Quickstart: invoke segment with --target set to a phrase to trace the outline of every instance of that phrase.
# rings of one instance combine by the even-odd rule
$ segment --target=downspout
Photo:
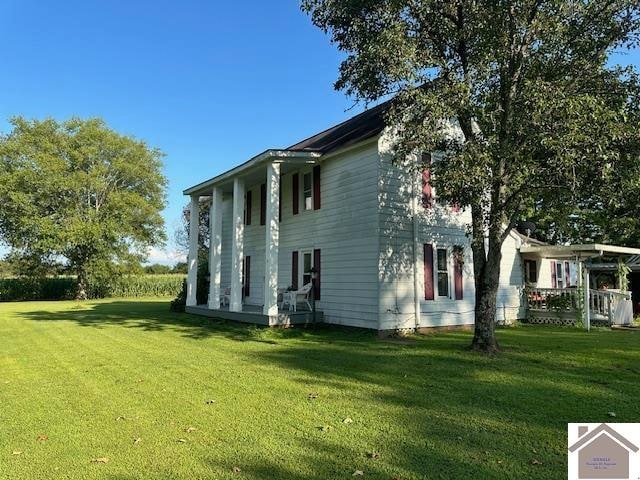
[[[415,331],[419,329],[421,322],[421,310],[420,303],[419,280],[418,255],[419,247],[420,249],[418,230],[419,232],[418,217],[418,200],[419,196],[417,175],[414,174],[412,207],[413,225],[413,256],[414,290],[414,302],[415,324]]]

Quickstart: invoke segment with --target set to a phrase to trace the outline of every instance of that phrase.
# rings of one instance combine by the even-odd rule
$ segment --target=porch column
[[[264,292],[264,302],[263,311],[264,315],[277,315],[278,311],[277,299],[278,277],[279,224],[279,204],[280,182],[280,163],[271,162],[267,167],[266,204],[265,241],[265,269]]]
[[[586,330],[590,332],[590,274],[587,265],[583,263],[583,279],[582,284],[584,292],[584,322]]]
[[[245,188],[243,179],[235,178],[233,188],[233,207],[232,230],[231,273],[231,281],[230,302],[229,311],[242,312],[242,267],[244,255],[243,245],[244,229],[244,202]]]
[[[210,283],[208,309],[220,309],[221,256],[221,241],[222,219],[222,192],[220,187],[213,187],[212,194],[212,200],[210,212],[210,244],[209,261]]]
[[[186,306],[197,306],[197,300],[196,296],[197,286],[198,251],[199,217],[199,195],[191,195],[189,226],[189,241],[188,264],[187,287],[187,293]]]

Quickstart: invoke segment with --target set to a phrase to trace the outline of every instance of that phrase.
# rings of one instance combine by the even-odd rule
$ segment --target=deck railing
[[[548,323],[575,324],[583,307],[581,296],[577,288],[528,288],[525,290],[529,314],[529,320],[536,323]],[[592,323],[599,323],[609,325],[627,325],[632,323],[633,317],[632,305],[630,292],[615,290],[603,290],[589,289],[590,318]]]

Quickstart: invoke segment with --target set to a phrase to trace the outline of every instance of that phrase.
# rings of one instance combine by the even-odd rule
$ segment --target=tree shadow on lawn
[[[372,342],[368,345],[339,345],[295,344],[283,349],[265,351],[259,356],[263,361],[276,363],[295,373],[294,380],[313,385],[330,395],[337,390],[362,407],[392,406],[393,416],[382,420],[398,435],[397,425],[402,425],[401,434],[394,439],[388,432],[381,432],[373,442],[380,442],[382,451],[390,452],[398,468],[416,478],[560,478],[566,471],[566,432],[568,422],[604,422],[613,420],[607,412],[616,412],[616,421],[638,421],[636,400],[640,392],[636,374],[617,368],[639,360],[639,355],[617,361],[618,367],[612,366],[610,358],[596,356],[607,339],[616,340],[607,333],[585,342],[583,332],[564,332],[554,337],[554,329],[541,328],[515,332],[501,331],[506,352],[495,357],[485,357],[463,349],[470,339],[468,334],[447,334],[419,339],[415,345],[401,346]],[[582,366],[571,362],[572,356],[583,360]]]
[[[59,321],[74,322],[83,327],[102,328],[110,326],[119,326],[153,332],[166,331],[178,332],[184,337],[197,340],[213,337],[222,337],[238,341],[250,341],[277,345],[277,340],[298,338],[313,339],[329,344],[336,343],[369,342],[376,338],[376,332],[359,329],[321,324],[288,328],[271,328],[259,325],[169,311],[169,302],[157,301],[115,301],[95,303],[91,302],[70,304],[69,309],[52,311],[42,309],[16,312],[15,315],[32,321]],[[346,332],[341,336],[339,332]]]
[[[366,471],[367,478],[439,478],[560,478],[566,473],[566,431],[568,422],[611,422],[608,412],[616,412],[615,422],[636,422],[640,385],[637,381],[637,366],[640,360],[635,332],[599,332],[588,334],[575,330],[540,327],[521,327],[497,332],[505,352],[491,358],[466,350],[471,338],[469,333],[449,333],[415,338],[415,342],[404,344],[376,341],[375,333],[333,327],[275,330],[167,311],[166,302],[117,302],[91,304],[83,309],[58,312],[36,311],[19,313],[25,318],[40,321],[73,321],[83,326],[101,327],[109,324],[152,331],[173,330],[192,340],[218,336],[234,340],[273,343],[283,339],[282,348],[253,351],[250,358],[285,369],[287,378],[321,394],[315,402],[326,403],[326,411],[354,418],[353,443],[370,445],[382,453],[379,460],[368,459],[364,449],[344,445],[344,438],[332,438],[331,430],[324,436],[293,431],[288,441],[299,446],[296,461],[300,468],[293,469],[278,456],[287,454],[285,446],[281,453],[270,456],[256,448],[249,458],[236,459],[244,475],[254,478],[311,479],[350,477],[355,469]],[[232,478],[231,465],[223,464],[214,457],[200,459],[204,465]],[[375,427],[356,429],[362,417],[375,418]],[[275,409],[273,415],[288,415]],[[305,341],[285,342],[299,337]],[[276,446],[282,438],[273,439]]]

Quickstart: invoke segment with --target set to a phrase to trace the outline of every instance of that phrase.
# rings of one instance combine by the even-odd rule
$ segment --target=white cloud
[[[179,262],[186,262],[186,255],[176,249],[159,249],[155,247],[150,247],[148,250],[148,256],[145,264],[160,264],[165,265],[172,266]]]

